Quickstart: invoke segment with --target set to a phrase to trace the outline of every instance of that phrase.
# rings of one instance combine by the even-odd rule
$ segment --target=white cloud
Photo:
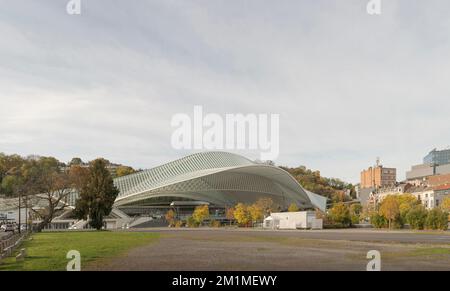
[[[66,160],[76,155],[88,159],[100,156],[139,167],[149,167],[187,154],[170,149],[170,121],[173,114],[180,112],[191,114],[194,105],[201,104],[207,112],[228,113],[279,113],[281,118],[281,151],[278,163],[295,166],[302,164],[320,170],[324,175],[338,177],[354,182],[358,180],[360,170],[372,164],[378,155],[387,166],[397,166],[401,175],[411,164],[418,163],[429,149],[450,144],[447,136],[450,128],[448,121],[450,61],[450,22],[447,16],[450,6],[446,1],[384,1],[382,16],[369,16],[365,11],[365,1],[322,0],[285,1],[281,4],[271,0],[235,1],[135,1],[131,3],[99,0],[85,1],[81,16],[70,16],[65,13],[65,5],[51,1],[18,0],[2,4],[0,15],[0,151],[54,155]]]

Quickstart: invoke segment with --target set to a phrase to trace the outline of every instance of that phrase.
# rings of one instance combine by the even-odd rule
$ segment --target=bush
[[[343,203],[337,203],[330,209],[329,213],[329,217],[331,221],[335,224],[350,225],[351,223],[351,218],[349,208]]]
[[[187,227],[196,228],[194,227],[199,227],[199,223],[191,216],[187,218],[186,225]]]
[[[428,213],[426,220],[426,227],[427,229],[438,230],[447,230],[448,228],[448,213],[443,211],[439,208],[435,208],[431,210]]]
[[[375,213],[371,215],[370,220],[371,224],[376,228],[385,228],[388,226],[388,222],[387,219],[383,216],[377,213]]]
[[[221,226],[221,225],[220,221],[215,220],[211,220],[209,225],[211,226],[209,227],[213,227],[217,228]]]
[[[410,224],[410,228],[419,230],[424,229],[427,218],[428,213],[426,209],[422,206],[417,206],[412,209],[406,214],[406,221]]]
[[[179,228],[184,226],[184,222],[180,220],[177,220],[175,223],[174,227]]]

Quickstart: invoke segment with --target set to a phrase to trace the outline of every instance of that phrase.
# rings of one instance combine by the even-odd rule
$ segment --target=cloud
[[[65,2],[18,0],[2,4],[0,15],[0,150],[11,153],[53,155],[65,161],[76,155],[88,159],[101,156],[137,167],[151,167],[189,153],[176,151],[170,148],[171,116],[180,112],[192,114],[193,105],[202,105],[208,113],[280,113],[281,151],[277,163],[293,166],[302,165],[321,170],[322,174],[357,182],[360,170],[373,164],[378,155],[386,166],[397,167],[401,178],[410,165],[419,163],[428,150],[450,144],[447,136],[450,126],[448,122],[450,61],[450,21],[447,16],[450,10],[448,1],[383,1],[382,16],[369,16],[365,11],[365,1],[286,1],[282,3],[266,0],[230,1],[139,1],[82,1],[82,16],[66,15]],[[258,153],[244,152],[252,158],[258,158]]]

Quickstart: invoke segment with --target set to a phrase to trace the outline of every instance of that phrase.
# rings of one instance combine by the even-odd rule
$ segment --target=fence
[[[25,232],[21,233],[18,233],[8,237],[9,238],[1,239],[0,242],[0,260],[5,257],[10,256],[11,256],[15,247],[19,245],[24,238],[29,234]]]

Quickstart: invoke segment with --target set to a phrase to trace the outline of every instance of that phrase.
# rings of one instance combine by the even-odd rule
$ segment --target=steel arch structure
[[[116,199],[114,206],[118,208],[136,205],[150,205],[156,203],[168,203],[177,200],[200,201],[209,203],[218,207],[227,207],[232,206],[240,202],[245,203],[252,203],[261,198],[271,198],[276,204],[285,209],[293,202],[301,208],[318,208],[324,211],[326,207],[326,198],[306,190],[288,173],[281,168],[269,165],[256,163],[246,158],[236,154],[225,152],[204,152],[191,155],[154,168],[123,177],[114,179],[114,182],[120,193]]]

